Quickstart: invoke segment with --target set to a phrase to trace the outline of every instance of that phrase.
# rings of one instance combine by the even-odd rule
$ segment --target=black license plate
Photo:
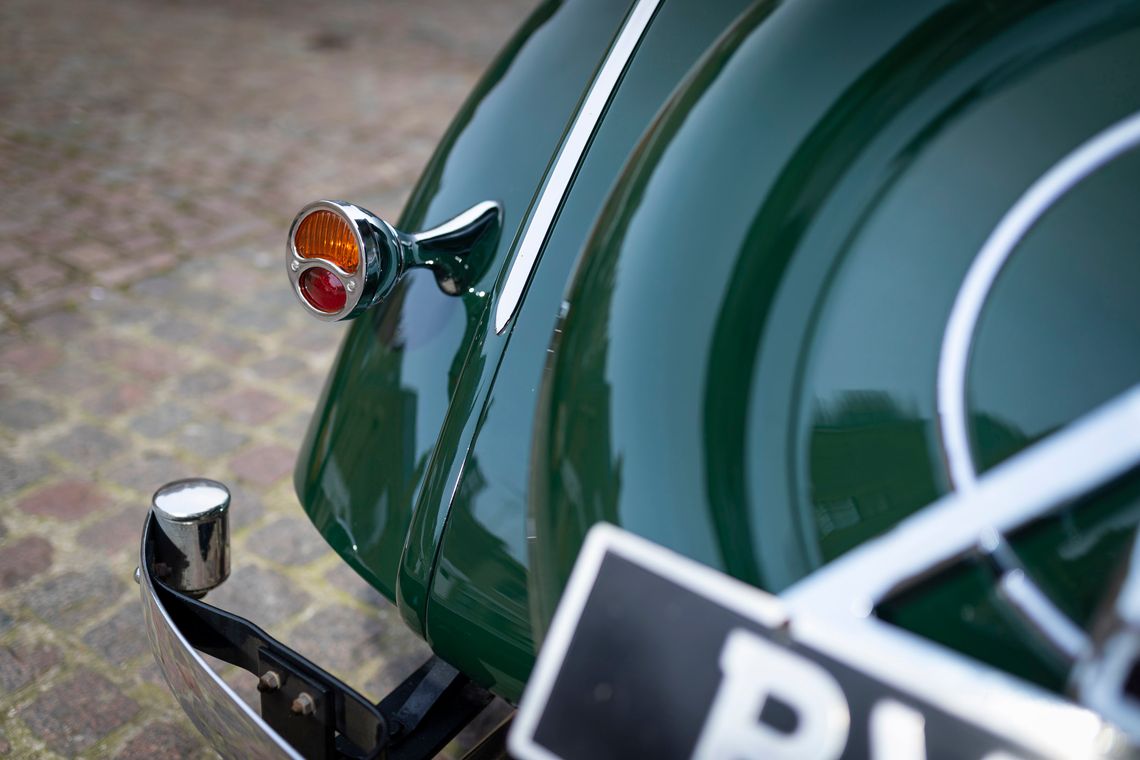
[[[785,608],[779,599],[609,525],[591,532],[544,644],[512,731],[510,753],[521,760],[602,760],[606,758],[980,758],[997,755],[1005,760],[1040,756],[982,727],[966,722],[793,639]]]

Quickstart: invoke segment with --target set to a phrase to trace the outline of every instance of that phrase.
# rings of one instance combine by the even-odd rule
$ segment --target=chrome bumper
[[[244,619],[198,600],[197,585],[184,594],[168,585],[169,579],[198,577],[182,566],[201,561],[172,549],[158,515],[152,510],[143,529],[137,573],[147,632],[158,667],[189,718],[220,754],[228,758],[304,758],[310,760],[409,760],[433,757],[492,700],[492,695],[439,658],[433,656],[377,705]],[[259,678],[260,713],[241,699],[204,660],[199,651],[242,668]]]
[[[146,629],[156,661],[168,685],[195,726],[224,757],[260,759],[293,758],[301,760],[301,756],[222,680],[190,644],[175,624],[162,599],[164,590],[159,591],[153,578],[151,560],[148,556],[149,535],[154,522],[149,515],[143,532],[139,569],[139,582]]]

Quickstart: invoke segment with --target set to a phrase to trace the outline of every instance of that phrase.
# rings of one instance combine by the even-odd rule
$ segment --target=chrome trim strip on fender
[[[516,311],[555,219],[598,124],[633,54],[662,0],[639,0],[632,9],[591,86],[588,95],[583,103],[548,175],[522,237],[495,309],[495,331],[500,335]]]
[[[1015,248],[1049,208],[1080,183],[1112,160],[1140,145],[1140,112],[1120,121],[1091,138],[1054,165],[1031,186],[1005,215],[986,241],[974,260],[955,299],[942,341],[937,378],[938,427],[952,485],[956,490],[968,490],[977,484],[977,474],[970,447],[967,418],[966,381],[972,343],[981,312],[996,280]]]

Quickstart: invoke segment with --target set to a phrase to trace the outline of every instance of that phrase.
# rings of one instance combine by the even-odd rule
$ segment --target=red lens
[[[308,303],[319,311],[326,313],[335,313],[341,310],[345,306],[347,298],[345,287],[340,278],[331,272],[319,267],[313,267],[304,271],[299,278],[300,291]]]

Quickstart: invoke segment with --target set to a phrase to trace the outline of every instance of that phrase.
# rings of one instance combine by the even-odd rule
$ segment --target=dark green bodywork
[[[491,309],[538,187],[628,7],[586,0],[539,7],[457,117],[398,223],[402,230],[422,229],[485,199],[504,204],[504,230],[493,266],[471,294],[446,296],[429,276],[408,276],[392,299],[353,323],[297,464],[296,489],[313,522],[351,566],[398,604],[404,617],[442,656],[510,699],[517,699],[585,532],[597,520],[610,521],[775,593],[936,499],[949,489],[934,410],[938,352],[949,311],[967,268],[996,223],[1033,181],[1083,141],[1140,108],[1140,3],[1124,2],[705,3],[664,0],[591,143],[515,320],[502,336],[490,324]],[[1135,150],[1096,174],[1057,204],[1018,249],[987,302],[975,339],[968,385],[974,456],[984,471],[1128,387],[1140,376],[1140,228],[1134,223],[1140,156]],[[1086,622],[1140,517],[1135,478],[1014,538],[1014,547],[1067,612]],[[1060,665],[1030,647],[993,598],[992,583],[974,568],[958,568],[881,611],[890,619],[1049,687],[1064,685]]]

